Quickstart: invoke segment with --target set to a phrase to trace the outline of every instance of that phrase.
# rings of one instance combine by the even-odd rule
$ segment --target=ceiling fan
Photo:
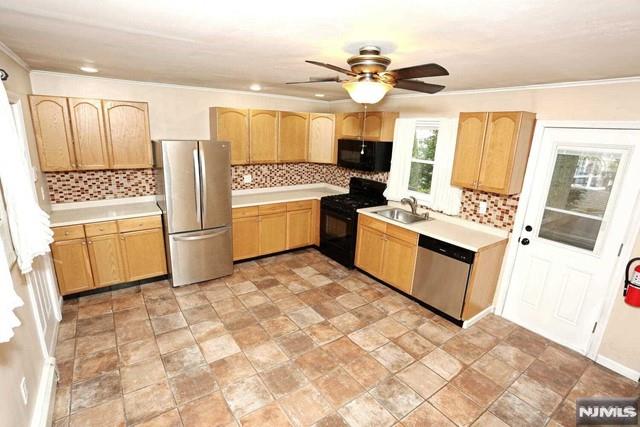
[[[443,76],[450,75],[444,67],[434,63],[419,65],[387,71],[391,61],[388,57],[380,55],[381,49],[376,46],[365,46],[359,49],[359,54],[351,57],[347,61],[351,70],[329,64],[310,60],[304,62],[333,70],[348,75],[349,79],[342,79],[338,76],[325,78],[311,78],[307,81],[295,82],[290,82],[286,84],[300,84],[324,82],[339,82],[355,102],[366,104],[374,104],[380,101],[388,91],[395,87],[402,89],[416,91],[431,94],[441,91],[445,86],[427,83],[413,79],[417,78]]]

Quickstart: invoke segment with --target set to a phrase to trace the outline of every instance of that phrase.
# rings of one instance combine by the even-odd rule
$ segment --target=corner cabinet
[[[505,195],[517,194],[521,191],[535,125],[535,114],[527,112],[482,112],[478,113],[460,113],[457,142],[452,175],[452,185]]]
[[[400,227],[380,221],[364,215],[360,215],[358,221],[357,242],[356,246],[355,265],[363,270],[402,291],[410,295],[413,285],[413,276],[417,255],[418,234]]]
[[[249,109],[236,109],[230,108],[212,107],[210,110],[210,137],[212,141],[227,141],[230,143],[231,159],[231,165],[241,165],[249,163],[250,157],[249,130]]]
[[[132,102],[30,95],[29,99],[36,142],[42,171],[58,171],[112,169],[152,168],[151,146],[147,104],[143,102]]]
[[[53,259],[60,292],[63,296],[92,289],[165,275],[167,271],[164,238],[160,216],[145,217],[59,227],[53,227],[54,241],[51,245]]]

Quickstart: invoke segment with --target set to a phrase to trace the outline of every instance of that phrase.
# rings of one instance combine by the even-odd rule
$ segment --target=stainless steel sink
[[[408,224],[429,220],[423,216],[417,215],[402,209],[394,208],[384,210],[375,212],[376,214],[381,216],[401,223]]]

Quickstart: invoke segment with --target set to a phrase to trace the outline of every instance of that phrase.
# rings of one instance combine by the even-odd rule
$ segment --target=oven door
[[[354,262],[356,233],[355,230],[356,226],[355,219],[343,213],[336,212],[326,207],[321,207],[320,230],[320,249],[324,254],[348,267],[353,267]]]

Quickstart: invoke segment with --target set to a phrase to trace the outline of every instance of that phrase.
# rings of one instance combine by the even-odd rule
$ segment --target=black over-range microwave
[[[373,172],[385,172],[390,170],[392,149],[393,142],[373,141],[366,141],[350,139],[338,139],[338,152],[337,165],[347,168]]]

